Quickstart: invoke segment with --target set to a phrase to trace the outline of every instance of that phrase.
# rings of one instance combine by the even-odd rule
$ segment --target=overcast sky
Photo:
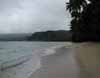
[[[61,30],[65,29],[69,29],[69,26],[70,16],[68,12],[66,12],[65,6],[66,6],[65,4],[67,0],[0,0],[0,33],[27,33],[39,31],[54,30],[56,30],[61,29]]]

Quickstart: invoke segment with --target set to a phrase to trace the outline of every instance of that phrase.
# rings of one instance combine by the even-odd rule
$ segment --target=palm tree
[[[100,8],[99,10],[100,6],[100,0],[88,0],[87,2],[87,0],[70,0],[68,4],[67,2],[67,10],[69,10],[69,13],[70,11],[72,17],[71,26],[73,35],[72,36],[72,41],[79,41],[77,42],[82,41],[100,41],[100,26],[99,28],[100,22]],[[88,1],[89,1],[91,1],[89,3],[88,5]]]
[[[69,3],[67,3],[67,10],[69,10],[70,14],[71,12],[72,17],[78,18],[81,12],[85,9],[87,5],[87,1],[85,0],[69,0]]]
[[[69,3],[65,3],[67,4],[66,9],[69,10],[70,13],[72,18],[71,25],[72,37],[72,41],[79,41],[80,37],[79,39],[80,35],[80,30],[79,32],[80,28],[80,18],[81,14],[87,6],[88,5],[86,0],[69,0]]]

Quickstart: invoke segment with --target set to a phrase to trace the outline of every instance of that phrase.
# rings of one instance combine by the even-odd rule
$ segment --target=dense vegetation
[[[69,0],[69,3],[67,3],[67,8],[71,14],[72,18],[71,25],[72,37],[72,41],[77,42],[92,41],[100,41],[100,25],[99,27],[100,23],[100,0]]]
[[[36,32],[32,34],[33,35],[29,37],[28,40],[31,41],[29,40],[34,41],[71,41],[71,35],[72,35],[70,31],[59,30],[57,31],[50,31],[40,32]]]

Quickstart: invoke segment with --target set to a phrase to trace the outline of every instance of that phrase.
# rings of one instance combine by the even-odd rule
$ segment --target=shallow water
[[[0,74],[0,78],[28,78],[26,77],[28,76],[35,71],[41,66],[40,63],[41,57],[44,56],[49,55],[55,53],[55,48],[63,46],[70,45],[70,43],[66,42],[0,42],[0,67],[1,71]],[[26,74],[30,74],[28,75],[26,76]]]
[[[44,52],[45,50],[45,53],[49,53],[50,52],[50,48],[54,49],[52,48],[55,47],[62,46],[68,44],[65,42],[0,42],[0,63],[7,61],[12,60],[19,58],[23,56],[27,56],[33,54],[40,54],[38,53],[43,54],[44,54]],[[49,52],[47,52],[48,49]]]

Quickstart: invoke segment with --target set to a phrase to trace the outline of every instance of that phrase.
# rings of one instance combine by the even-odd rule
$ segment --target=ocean
[[[41,67],[41,57],[46,56],[52,54],[56,53],[55,52],[55,49],[60,47],[70,45],[70,42],[32,42],[18,41],[20,42],[16,41],[8,42],[10,41],[6,42],[0,42],[0,78],[27,78],[38,69]]]

